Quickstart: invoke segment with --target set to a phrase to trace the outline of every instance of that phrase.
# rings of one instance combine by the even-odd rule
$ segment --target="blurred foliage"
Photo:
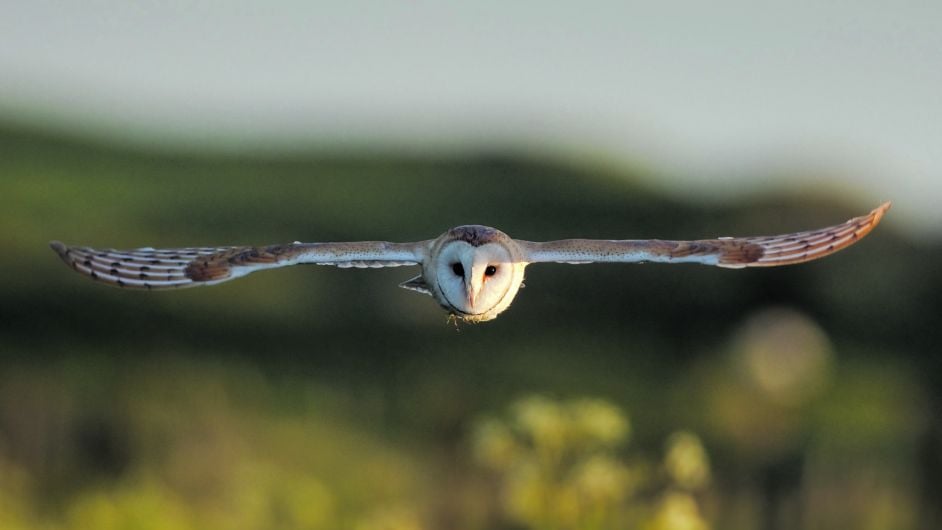
[[[937,475],[942,472],[942,327],[942,246],[908,239],[894,229],[893,212],[867,240],[826,260],[788,269],[731,271],[699,266],[534,266],[514,306],[493,323],[455,329],[430,299],[395,287],[414,271],[300,267],[256,275],[214,288],[141,294],[97,286],[65,269],[46,245],[50,239],[108,247],[261,244],[299,240],[426,239],[458,224],[485,223],[525,239],[642,237],[685,238],[792,231],[840,221],[871,208],[819,196],[758,196],[738,205],[660,196],[641,185],[644,169],[573,163],[539,153],[486,153],[468,157],[303,152],[277,157],[143,152],[0,126],[0,409],[0,529],[140,528],[347,528],[354,529],[603,528],[625,524],[643,528],[934,528],[942,516]]]
[[[377,527],[372,510],[386,504],[407,504],[422,496],[424,484],[414,459],[407,452],[388,449],[384,444],[320,410],[323,397],[310,392],[301,381],[282,381],[276,386],[240,362],[227,366],[174,359],[132,367],[120,387],[98,391],[117,397],[118,402],[104,403],[80,389],[86,376],[70,365],[49,366],[39,372],[0,379],[0,394],[6,404],[18,403],[18,410],[5,410],[3,424],[31,437],[29,445],[11,450],[39,451],[31,443],[56,441],[60,446],[32,459],[30,455],[19,458],[30,470],[4,468],[0,491],[8,506],[0,514],[26,528],[110,529],[205,528],[246,529],[269,528],[315,529],[350,528],[414,528],[405,523]],[[62,450],[75,451],[61,469],[49,469]],[[43,402],[50,393],[61,396],[58,403]],[[68,469],[71,463],[85,464],[81,469]],[[38,407],[47,418],[32,416]],[[281,402],[290,395],[290,408]],[[28,424],[34,432],[23,433]]]
[[[687,431],[671,435],[661,474],[655,464],[642,460],[627,461],[617,453],[627,440],[629,421],[617,407],[597,399],[579,399],[561,403],[537,395],[515,402],[507,419],[488,419],[479,423],[475,429],[473,446],[477,459],[497,473],[502,507],[509,519],[528,528],[541,529],[561,529],[648,528],[653,529],[708,528],[691,493],[706,484],[709,471],[708,459],[699,439]]]

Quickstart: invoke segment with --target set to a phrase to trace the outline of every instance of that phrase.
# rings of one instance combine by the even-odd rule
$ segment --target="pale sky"
[[[894,223],[940,237],[942,228],[942,2],[880,2],[873,0],[797,2],[628,2],[345,2],[141,1],[94,0],[75,2],[37,0],[0,6],[0,115],[115,139],[172,148],[275,149],[317,146],[441,152],[495,148],[644,164],[659,174],[656,184],[671,192],[722,195],[766,188],[790,190],[816,188],[847,193],[865,210],[883,199],[894,199]]]

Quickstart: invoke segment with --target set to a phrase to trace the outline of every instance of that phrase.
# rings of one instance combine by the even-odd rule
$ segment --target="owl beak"
[[[464,281],[465,291],[467,295],[467,300],[469,308],[473,307],[475,298],[475,291],[473,287],[470,275],[465,275]]]
[[[468,295],[468,301],[469,307],[474,307],[476,299],[479,293],[482,286],[480,282],[475,282],[473,277],[466,281],[466,291]]]
[[[478,259],[471,259],[464,265],[467,272],[465,278],[465,285],[467,296],[468,306],[473,310],[483,287],[483,272],[481,263],[477,263]]]

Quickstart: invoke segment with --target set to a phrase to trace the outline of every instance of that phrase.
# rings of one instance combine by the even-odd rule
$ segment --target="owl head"
[[[452,228],[438,243],[431,253],[435,257],[424,271],[424,278],[432,294],[444,308],[463,321],[479,322],[493,319],[510,306],[522,283],[526,264],[515,241],[501,231],[488,227],[475,225]]]

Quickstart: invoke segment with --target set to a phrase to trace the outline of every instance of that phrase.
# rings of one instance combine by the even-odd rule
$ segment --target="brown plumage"
[[[605,240],[573,239],[543,242],[517,240],[494,228],[477,225],[456,226],[435,239],[408,243],[373,241],[328,243],[295,243],[262,247],[205,247],[170,249],[143,248],[124,250],[70,247],[54,240],[50,245],[64,262],[81,274],[103,283],[119,287],[153,290],[210,285],[237,278],[258,270],[301,264],[313,264],[364,268],[421,265],[421,274],[401,284],[405,288],[431,295],[452,315],[467,321],[483,321],[492,319],[509,307],[523,282],[526,265],[543,262],[580,263],[605,262],[630,262],[697,263],[727,268],[766,267],[802,263],[827,256],[859,241],[877,225],[890,206],[888,201],[867,214],[830,227],[774,236],[673,241],[652,239],[642,240]]]
[[[821,258],[849,246],[869,233],[880,221],[892,203],[886,202],[864,215],[830,227],[782,235],[679,241],[657,240],[597,240],[575,239],[553,241],[544,243],[528,242],[532,262],[554,262],[575,263],[598,262],[638,262],[643,261],[672,263],[693,262],[731,268],[796,264]]]

